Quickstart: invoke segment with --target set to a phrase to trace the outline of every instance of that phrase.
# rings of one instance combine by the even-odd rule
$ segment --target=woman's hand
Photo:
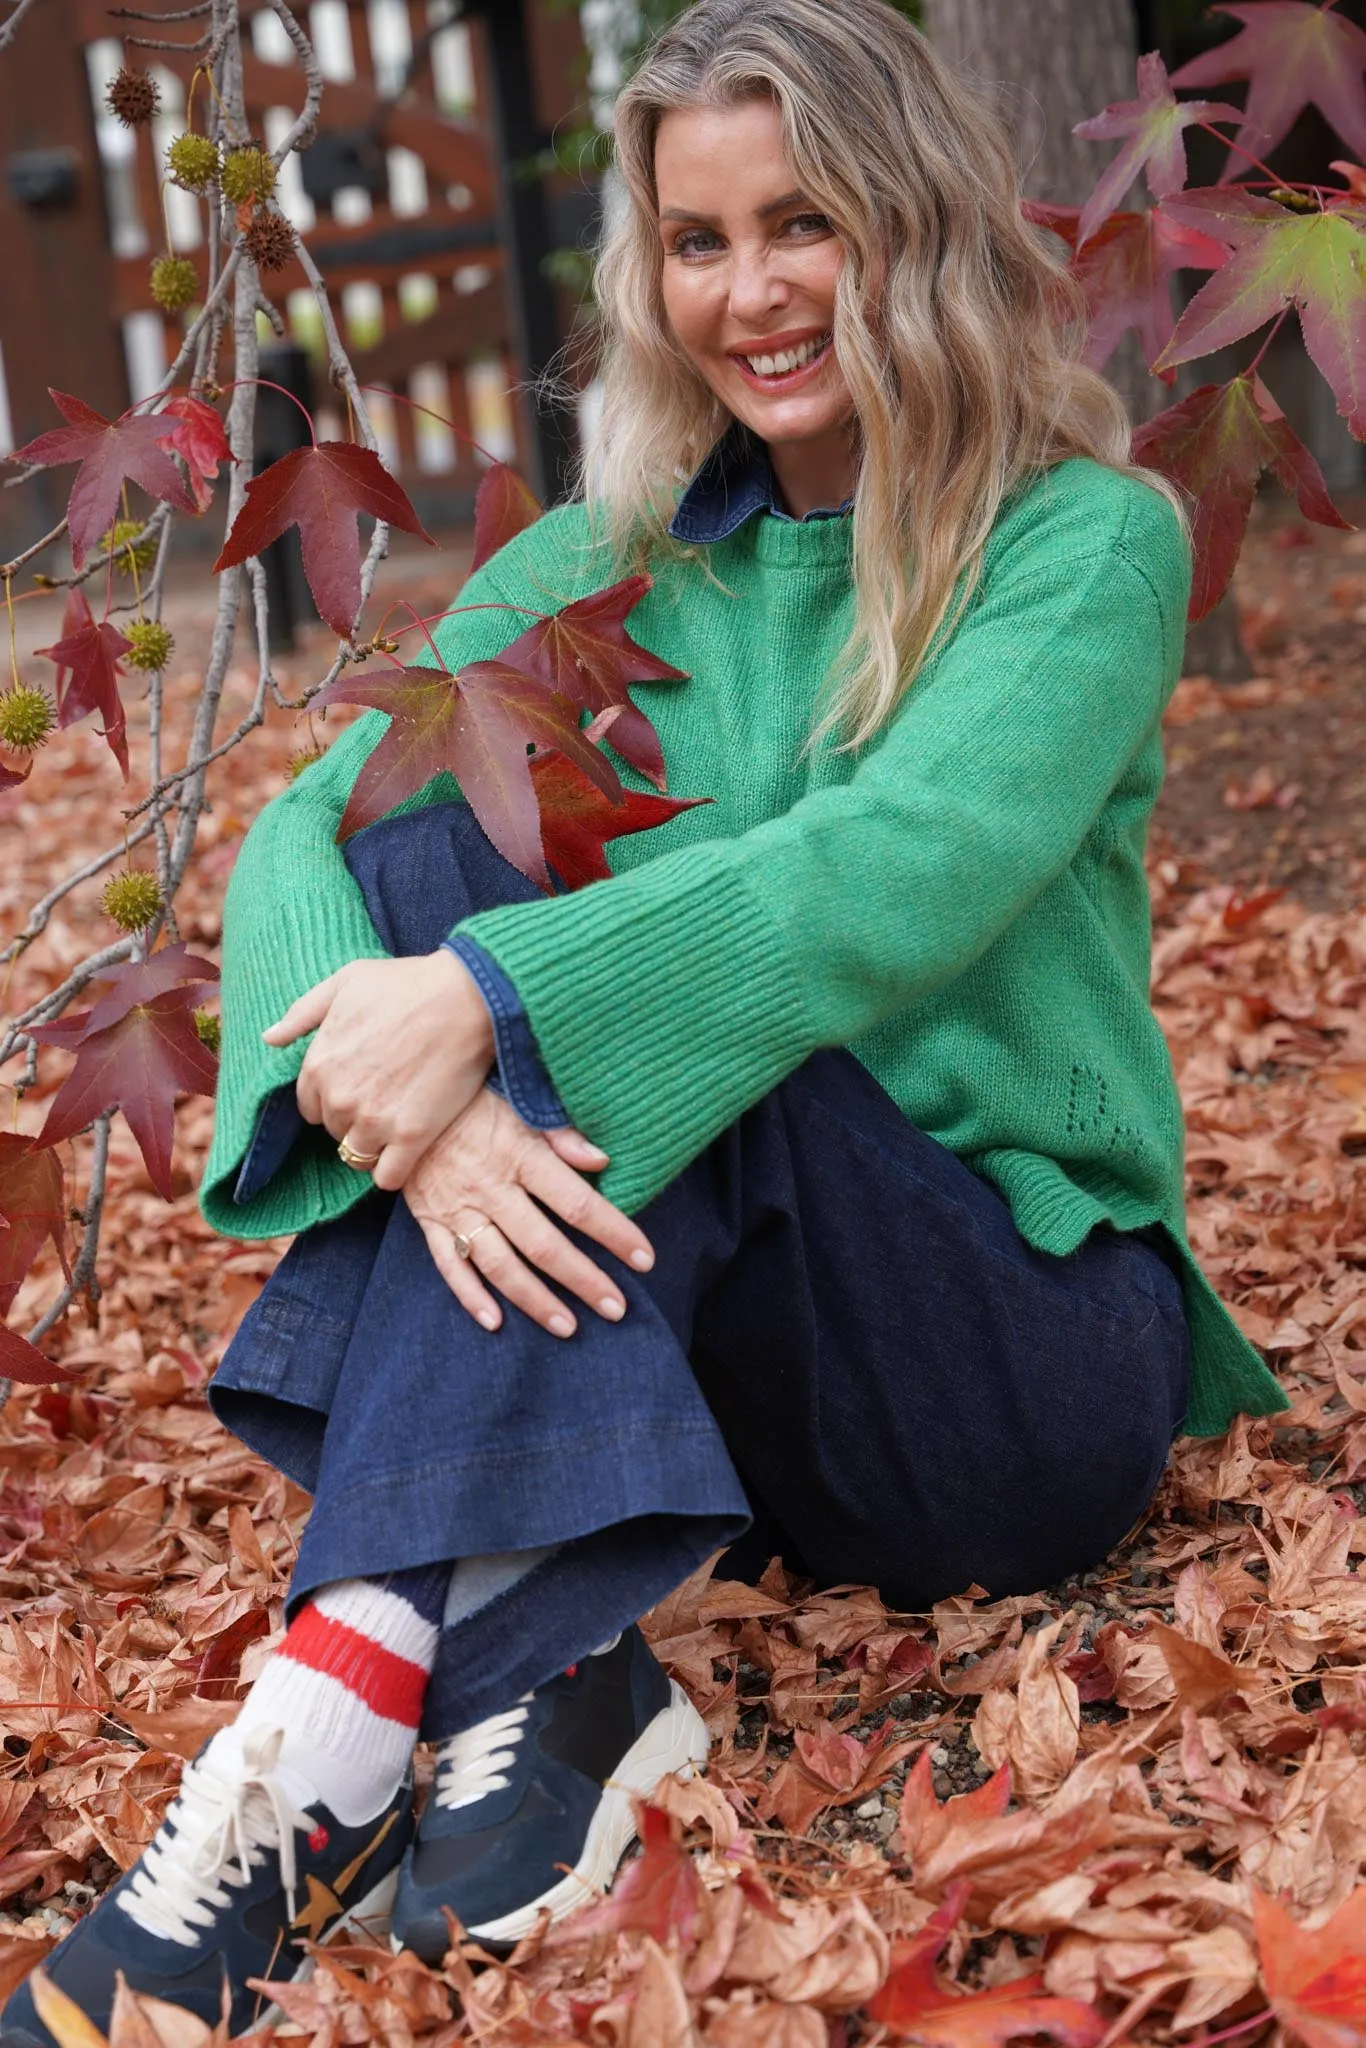
[[[403,1196],[424,1234],[435,1263],[460,1304],[487,1330],[498,1329],[503,1313],[483,1279],[555,1336],[572,1336],[577,1323],[567,1307],[531,1269],[533,1265],[609,1320],[620,1320],[626,1305],[617,1286],[559,1229],[546,1208],[641,1272],[653,1265],[654,1253],[645,1235],[582,1177],[607,1163],[606,1155],[572,1128],[544,1134],[527,1127],[503,1098],[485,1089],[432,1146],[403,1185]],[[454,1242],[457,1231],[471,1241],[468,1260],[460,1258]]]
[[[493,1062],[495,1046],[488,1010],[472,977],[456,956],[443,948],[424,956],[353,962],[307,992],[262,1036],[269,1045],[284,1046],[314,1030],[317,1034],[304,1059],[296,1089],[300,1113],[372,1165],[374,1184],[390,1191],[402,1186],[422,1155],[478,1094]]]

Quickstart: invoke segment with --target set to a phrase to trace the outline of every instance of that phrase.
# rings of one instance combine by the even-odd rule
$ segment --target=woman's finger
[[[646,1234],[548,1147],[538,1147],[522,1166],[520,1177],[525,1189],[558,1218],[598,1243],[639,1272],[649,1271],[654,1263],[654,1250]]]
[[[457,1300],[484,1329],[494,1332],[502,1323],[502,1312],[497,1302],[484,1286],[478,1272],[470,1260],[462,1259],[456,1251],[451,1229],[432,1218],[419,1216],[417,1220],[437,1269]]]
[[[480,1230],[471,1245],[470,1259],[489,1284],[509,1302],[556,1337],[567,1338],[574,1334],[577,1324],[572,1312],[524,1262],[496,1222],[492,1227]]]
[[[316,985],[293,1003],[279,1020],[262,1033],[263,1041],[273,1046],[284,1046],[318,1028],[327,1014],[336,993],[340,974],[334,974]]]
[[[575,1246],[535,1202],[519,1189],[508,1190],[499,1201],[496,1213],[498,1227],[511,1245],[530,1264],[609,1321],[618,1321],[625,1314],[627,1305],[618,1286]],[[480,1241],[476,1240],[472,1255],[477,1255]]]
[[[543,1134],[551,1149],[570,1166],[581,1172],[600,1172],[609,1162],[609,1155],[575,1128],[569,1126],[547,1131]]]

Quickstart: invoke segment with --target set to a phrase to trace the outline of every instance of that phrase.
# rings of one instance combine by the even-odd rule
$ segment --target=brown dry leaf
[[[1077,1757],[1081,1717],[1077,1686],[1060,1659],[1051,1655],[1063,1625],[1056,1621],[1026,1636],[1022,1649],[1015,1693],[995,1688],[984,1696],[973,1723],[973,1739],[985,1762],[994,1770],[1010,1762],[1021,1797],[1032,1800],[1044,1798],[1061,1784]]]

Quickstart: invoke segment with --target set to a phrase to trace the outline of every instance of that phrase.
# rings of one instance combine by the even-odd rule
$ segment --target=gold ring
[[[381,1154],[364,1155],[354,1150],[345,1138],[337,1145],[338,1156],[346,1166],[354,1170],[367,1170],[377,1164]]]
[[[482,1230],[492,1227],[492,1219],[486,1219],[468,1233],[453,1231],[453,1240],[458,1257],[467,1261],[471,1255],[471,1250],[474,1240]]]

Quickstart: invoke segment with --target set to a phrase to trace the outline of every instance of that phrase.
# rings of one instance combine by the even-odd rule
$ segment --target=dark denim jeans
[[[719,1137],[638,1219],[657,1250],[655,1270],[641,1277],[594,1248],[629,1302],[620,1325],[580,1307],[578,1334],[560,1341],[511,1308],[499,1333],[481,1331],[442,1283],[402,1199],[373,1193],[343,1219],[300,1235],[243,1323],[212,1385],[213,1408],[230,1428],[314,1494],[291,1598],[332,1580],[488,1552],[561,1546],[500,1600],[447,1633],[428,1704],[427,1733],[449,1733],[503,1707],[629,1622],[720,1545],[740,1540],[728,1569],[751,1566],[773,1551],[823,1582],[873,1582],[896,1607],[918,1610],[977,1581],[994,1596],[1034,1589],[1102,1559],[1148,1503],[1185,1410],[1189,1349],[1178,1281],[1154,1243],[1102,1229],[1065,1260],[1029,1248],[999,1193],[911,1123],[850,1053],[818,1052]],[[431,950],[466,913],[531,891],[489,846],[461,804],[375,824],[352,841],[347,855],[384,943],[395,955]]]

